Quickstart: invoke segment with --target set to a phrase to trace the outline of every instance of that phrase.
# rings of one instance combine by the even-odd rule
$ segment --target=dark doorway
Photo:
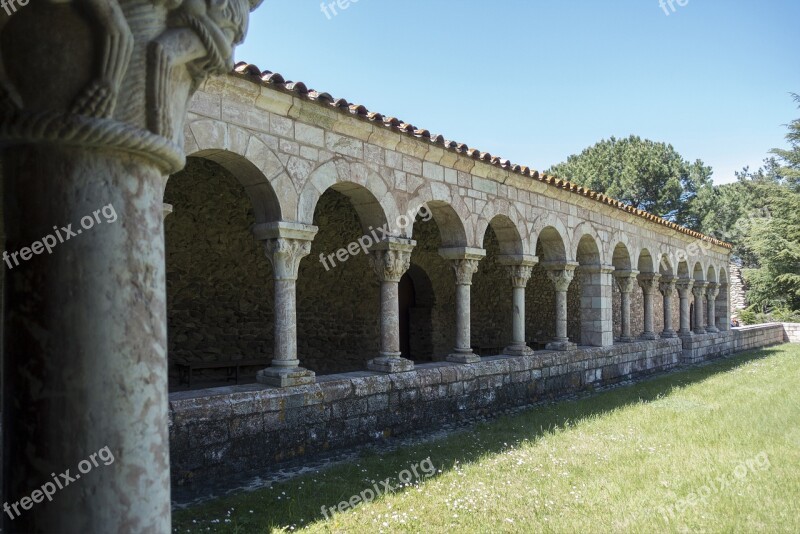
[[[408,273],[404,274],[399,283],[399,321],[400,349],[404,358],[413,359],[411,355],[411,310],[416,307],[416,293],[413,281]]]

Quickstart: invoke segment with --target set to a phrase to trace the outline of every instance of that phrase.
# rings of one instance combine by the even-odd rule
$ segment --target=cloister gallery
[[[209,79],[193,97],[184,131],[188,166],[170,178],[164,193],[171,393],[173,480],[178,482],[268,465],[283,459],[366,441],[447,420],[660,369],[783,339],[781,329],[729,330],[728,245],[596,193],[455,142],[243,63],[228,75]],[[187,390],[180,365],[241,361],[258,371],[256,384]],[[226,379],[225,370],[201,370],[201,377]]]

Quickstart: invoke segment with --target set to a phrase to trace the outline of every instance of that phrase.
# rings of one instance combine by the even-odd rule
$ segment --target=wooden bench
[[[192,376],[193,371],[211,369],[227,369],[227,380],[234,380],[238,385],[240,376],[240,370],[242,367],[257,366],[266,367],[269,362],[263,359],[238,360],[216,361],[210,361],[206,362],[200,361],[189,361],[184,359],[176,361],[176,366],[179,373],[179,384],[186,383],[189,388],[191,388]]]

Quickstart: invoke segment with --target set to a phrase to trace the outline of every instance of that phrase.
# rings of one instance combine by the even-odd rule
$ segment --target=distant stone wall
[[[730,287],[731,309],[732,313],[745,309],[747,306],[745,286],[740,263],[733,261],[729,263],[730,277]]]
[[[783,323],[784,335],[784,341],[789,342],[796,343],[800,343],[800,324],[796,323]]]

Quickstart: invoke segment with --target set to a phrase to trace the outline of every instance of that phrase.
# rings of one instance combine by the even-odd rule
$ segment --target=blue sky
[[[237,58],[323,91],[491,153],[542,170],[605,138],[633,134],[670,143],[688,160],[700,159],[713,167],[716,184],[734,180],[733,172],[747,165],[756,168],[771,148],[785,146],[785,125],[800,114],[789,93],[800,92],[800,3],[796,0],[752,0],[710,1],[692,0],[665,13],[657,0],[360,0],[344,9],[322,11],[320,0],[266,0],[252,18],[248,39],[237,51]]]

